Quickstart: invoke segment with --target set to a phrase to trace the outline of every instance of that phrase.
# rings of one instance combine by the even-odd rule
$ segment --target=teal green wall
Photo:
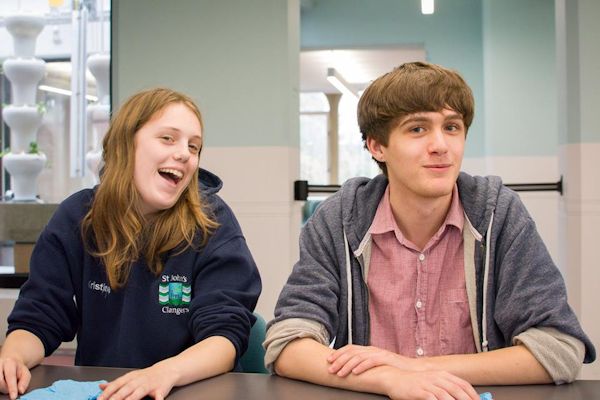
[[[571,68],[579,68],[579,82],[583,82],[580,86],[580,98],[579,102],[581,106],[580,123],[580,133],[569,132],[569,143],[600,143],[600,126],[598,118],[600,111],[600,29],[598,22],[600,15],[600,0],[579,0],[577,9],[578,21],[574,28],[579,28],[577,33],[579,56],[578,61],[572,60]]]
[[[299,0],[179,0],[175,1],[153,0],[113,1],[113,82],[113,104],[117,105],[130,95],[141,89],[161,85],[170,87],[190,94],[199,104],[204,115],[206,126],[206,143],[210,146],[285,146],[298,147],[298,78],[299,42]]]
[[[466,157],[497,156],[522,156],[555,155],[558,147],[557,108],[557,84],[554,19],[554,0],[472,0],[436,1],[435,14],[426,16],[420,14],[420,1],[373,0],[368,2],[358,0],[313,0],[313,6],[303,10],[301,21],[301,48],[368,47],[396,46],[416,44],[424,46],[429,61],[458,69],[473,89],[476,100],[476,117],[467,142]],[[588,57],[599,57],[596,50]]]
[[[559,140],[560,144],[593,143],[600,143],[600,127],[597,116],[600,109],[600,54],[597,47],[600,42],[600,29],[597,20],[600,15],[600,3],[596,0],[557,0],[557,50],[560,56],[557,68],[560,70],[559,91]]]
[[[468,139],[467,156],[555,155],[559,140],[554,27],[554,0],[468,0],[436,1],[436,12],[429,16],[421,15],[419,1],[375,0],[313,0],[300,16],[298,0],[180,0],[173,2],[154,0],[128,0],[113,3],[113,100],[116,105],[136,91],[151,86],[164,85],[187,92],[198,101],[205,115],[207,130],[207,144],[214,146],[298,146],[298,48],[334,48],[421,45],[426,49],[428,60],[459,70],[474,90],[476,101],[476,117]],[[577,137],[566,141],[597,141],[598,133],[594,119],[596,109],[582,109]],[[598,84],[583,86],[581,95],[592,100],[586,104],[597,104]],[[583,3],[589,10],[578,18],[594,18],[598,2],[590,1]],[[586,65],[598,65],[600,52],[585,51]],[[587,47],[593,50],[599,41],[597,32],[585,33]],[[598,82],[597,71],[592,68],[581,71],[588,82]]]
[[[555,17],[553,0],[483,0],[485,102],[486,114],[485,126],[486,136],[486,154],[490,156],[535,156],[556,155],[558,143],[558,117],[556,57],[555,46]]]
[[[313,6],[303,9],[301,17],[301,45],[302,49],[323,48],[358,48],[412,45],[421,45],[426,49],[428,61],[456,69],[462,74],[472,88],[476,99],[476,117],[470,131],[467,143],[467,156],[483,156],[485,151],[485,139],[483,129],[483,121],[485,114],[483,99],[483,60],[482,7],[480,0],[439,0],[435,2],[435,13],[431,15],[422,15],[420,11],[420,1],[392,0],[313,0]]]

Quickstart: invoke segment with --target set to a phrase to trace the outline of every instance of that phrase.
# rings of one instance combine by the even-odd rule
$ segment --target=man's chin
[[[430,198],[432,199],[446,197],[452,195],[454,187],[454,183],[451,184],[437,185],[430,186],[423,191],[423,197]]]

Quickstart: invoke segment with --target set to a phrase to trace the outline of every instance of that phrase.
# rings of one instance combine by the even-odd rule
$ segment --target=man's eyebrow
[[[408,123],[415,122],[426,122],[431,120],[431,119],[424,116],[414,115],[416,116],[410,116],[400,121],[399,126],[402,126]]]
[[[458,119],[463,120],[463,116],[459,113],[453,113],[448,115],[443,119],[448,120]]]
[[[402,126],[408,123],[417,122],[426,122],[431,121],[431,118],[417,114],[417,115],[410,116],[400,121],[399,126]],[[462,114],[458,113],[453,113],[448,115],[444,116],[444,121],[453,120],[463,120]]]

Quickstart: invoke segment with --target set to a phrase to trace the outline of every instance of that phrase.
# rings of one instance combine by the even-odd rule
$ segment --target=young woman
[[[223,184],[216,176],[198,168],[203,139],[203,125],[200,111],[189,97],[168,89],[154,89],[136,94],[127,101],[114,118],[103,143],[104,166],[99,186],[76,193],[62,203],[38,239],[30,262],[30,275],[9,318],[8,335],[0,353],[0,390],[14,399],[25,391],[30,381],[29,369],[38,364],[64,341],[70,341],[77,335],[76,365],[140,368],[102,386],[101,399],[140,399],[147,395],[161,400],[175,387],[232,370],[246,348],[250,329],[254,321],[252,313],[261,289],[260,277],[239,226],[231,210],[216,194]]]

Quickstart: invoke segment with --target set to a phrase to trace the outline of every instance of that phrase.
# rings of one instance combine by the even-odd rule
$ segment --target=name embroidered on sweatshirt
[[[89,281],[88,284],[88,288],[94,291],[97,291],[101,293],[106,297],[107,296],[111,293],[111,289],[110,286],[105,283],[99,283],[95,281]]]

